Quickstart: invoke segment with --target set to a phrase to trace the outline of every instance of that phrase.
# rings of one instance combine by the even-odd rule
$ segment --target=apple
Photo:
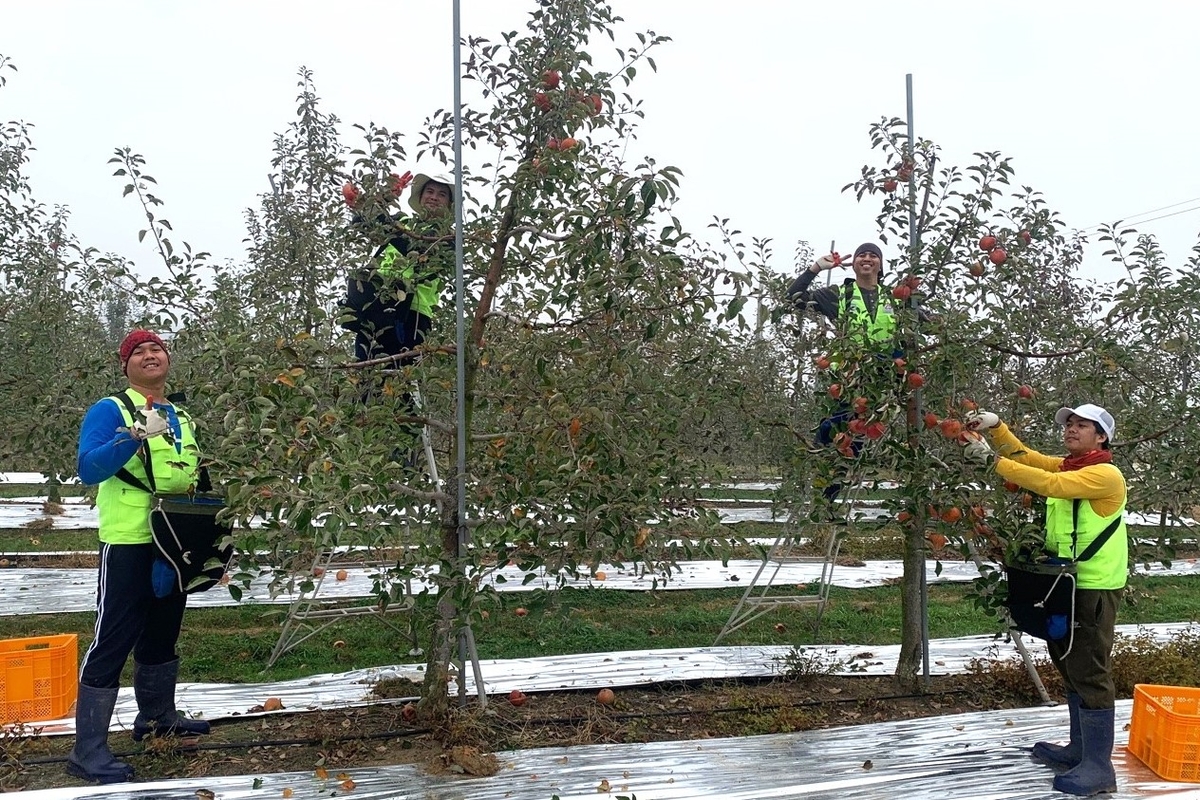
[[[550,137],[547,141],[546,147],[550,150],[555,151],[560,149],[560,141],[554,137]]]
[[[322,567],[313,567],[312,573],[314,577],[322,577],[325,573],[325,569]]]
[[[962,432],[962,426],[959,421],[951,419],[946,419],[941,421],[939,426],[942,434],[945,438],[952,439],[956,439]]]
[[[605,581],[607,576],[605,571],[596,571],[593,576],[596,581]]]
[[[596,698],[598,703],[608,706],[613,704],[615,701],[615,693],[609,688],[603,688],[598,693]]]
[[[1025,399],[1031,399],[1035,397],[1035,392],[1033,388],[1028,385],[1023,384],[1018,389],[1017,393],[1020,398]]]
[[[593,115],[601,113],[603,106],[603,101],[599,94],[591,94],[588,99],[590,102],[594,110]]]
[[[827,391],[829,396],[834,399],[840,399],[842,392],[842,387],[840,383],[835,383],[830,386]]]
[[[1030,244],[1032,240],[1031,232],[1027,230],[1020,231],[1020,236],[1026,245]]]
[[[960,401],[960,405],[963,410],[969,412],[974,412],[978,410],[978,404],[970,398],[965,398]]]
[[[903,374],[906,369],[907,363],[905,359],[901,358],[896,358],[893,360],[894,368],[898,374]]]
[[[884,182],[883,187],[886,192],[895,192],[898,186],[897,181],[893,179],[889,179]]]
[[[830,359],[824,356],[816,358],[815,363],[816,367],[820,370],[824,370],[828,369],[831,365]]]
[[[932,533],[928,535],[928,540],[935,550],[939,550],[946,546],[947,539],[944,535],[937,533]]]
[[[348,574],[347,570],[343,569],[339,569],[335,575],[336,581],[344,581],[348,579]]]
[[[982,251],[989,252],[995,248],[997,244],[997,240],[994,236],[986,235],[980,239],[979,246]]]
[[[850,433],[858,436],[865,435],[868,426],[866,420],[857,417],[850,420],[847,427]]]
[[[511,705],[518,707],[522,706],[527,701],[527,696],[520,690],[515,689],[510,692],[508,699]]]
[[[515,615],[519,617],[523,617],[527,616],[528,612],[524,607],[519,607],[514,610]]]
[[[913,162],[909,160],[905,160],[897,169],[897,179],[907,181],[912,176],[913,168]]]
[[[927,429],[931,429],[935,427],[938,427],[939,423],[938,417],[933,412],[926,412],[924,415],[924,427]]]
[[[1017,483],[1010,481],[1005,481],[1003,485],[1006,490],[1013,493],[1019,491],[1021,487]]]
[[[941,513],[941,518],[944,522],[951,523],[957,523],[962,517],[962,511],[957,507],[952,506]]]
[[[858,414],[865,414],[869,409],[869,400],[863,396],[857,396],[853,402],[853,410]]]
[[[907,375],[906,381],[909,388],[914,390],[921,388],[924,384],[924,378],[919,372],[913,372]]]
[[[869,424],[865,430],[865,434],[868,439],[877,440],[883,437],[886,430],[886,427],[884,423],[880,421],[876,421]]]
[[[555,70],[548,70],[542,74],[542,82],[544,87],[552,90],[557,88],[560,84],[561,74]]]
[[[1002,247],[998,247],[989,252],[989,259],[993,264],[998,265],[1003,264],[1007,258],[1007,253]]]
[[[559,144],[559,149],[562,151],[569,151],[576,148],[579,144],[577,140],[570,137],[566,137],[561,140]]]
[[[903,283],[911,289],[915,291],[921,285],[921,278],[914,275],[909,275],[904,278]]]
[[[897,516],[897,521],[904,525],[913,519],[912,513],[908,511],[900,511]]]
[[[986,509],[981,505],[972,505],[969,510],[969,515],[973,520],[980,521],[986,518]]]
[[[983,265],[980,261],[975,261],[969,268],[970,275],[977,278],[983,276],[985,272],[985,269]]]
[[[906,301],[912,296],[912,288],[906,285],[902,284],[893,288],[892,293],[893,298],[902,301]]]
[[[358,189],[350,182],[348,182],[343,185],[341,190],[345,203],[349,206],[353,207],[357,202],[360,194]]]
[[[534,96],[534,105],[540,110],[544,112],[550,111],[551,107],[551,103],[548,95],[544,92],[538,91]]]

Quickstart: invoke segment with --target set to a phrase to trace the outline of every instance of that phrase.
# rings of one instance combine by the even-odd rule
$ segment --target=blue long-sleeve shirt
[[[77,467],[80,480],[87,485],[96,485],[114,476],[137,452],[141,443],[129,433],[126,422],[117,401],[110,397],[96,402],[85,414],[80,433],[77,460]],[[169,426],[174,433],[178,449],[181,432],[180,423],[173,406],[154,402],[154,408],[166,412]]]

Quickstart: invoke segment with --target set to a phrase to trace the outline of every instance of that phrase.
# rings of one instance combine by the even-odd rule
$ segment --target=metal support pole
[[[466,370],[465,291],[463,252],[463,214],[461,83],[461,0],[453,0],[453,39],[454,167],[455,192],[453,205],[455,221],[456,359],[456,463],[455,476],[457,500],[456,516],[457,524],[457,547],[456,560],[461,567],[469,535],[466,519],[465,484],[467,439],[465,374]],[[457,674],[460,703],[465,704],[466,677],[465,666],[469,658],[475,675],[476,691],[481,706],[486,706],[486,697],[474,638],[469,623],[458,631],[458,652],[460,664]]]
[[[930,674],[928,606],[928,587],[925,562],[923,558],[919,579],[921,626],[922,674],[927,686],[932,678]],[[909,266],[915,268],[920,252],[918,239],[916,215],[916,187],[915,168],[909,172]],[[908,144],[905,159],[911,159],[915,163],[915,144],[913,114],[913,75],[908,73],[905,80],[906,85],[907,137]],[[921,389],[916,389],[914,395],[917,419],[921,419]],[[914,350],[919,341],[919,334],[914,334]],[[919,301],[914,301],[914,306],[919,317]],[[919,320],[917,326],[919,331]]]

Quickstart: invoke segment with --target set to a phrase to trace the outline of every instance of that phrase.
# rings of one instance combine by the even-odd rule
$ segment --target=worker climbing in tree
[[[343,188],[343,196],[353,212],[352,225],[379,244],[370,261],[348,277],[342,325],[355,333],[355,357],[360,361],[391,358],[384,366],[393,369],[415,363],[430,330],[435,312],[441,301],[441,291],[454,273],[455,255],[452,227],[455,201],[453,180],[447,176],[407,173],[392,175],[383,199],[390,202],[411,186],[408,203],[413,213],[387,213],[386,206],[380,208],[349,182]],[[411,415],[417,410],[409,392],[401,397]],[[380,384],[368,382],[363,397],[365,403]],[[408,427],[414,439],[420,434],[419,426]]]

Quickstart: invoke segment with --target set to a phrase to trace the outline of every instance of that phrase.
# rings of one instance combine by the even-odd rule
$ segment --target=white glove
[[[830,270],[840,265],[841,260],[836,253],[820,257],[814,264],[818,269],[818,271]]]
[[[969,431],[986,431],[994,428],[999,425],[1000,419],[995,413],[982,411],[968,413],[964,418],[965,426]]]
[[[149,409],[140,409],[139,413],[145,420],[135,420],[130,429],[131,436],[135,439],[141,441],[168,433],[170,429],[165,416],[157,409],[151,408]]]
[[[987,466],[995,456],[992,448],[982,435],[969,430],[961,436],[964,440],[963,453],[965,459],[980,466]]]

